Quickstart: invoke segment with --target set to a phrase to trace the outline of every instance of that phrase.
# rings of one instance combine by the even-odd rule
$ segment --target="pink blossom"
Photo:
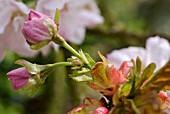
[[[160,36],[154,36],[156,37],[152,37],[148,39],[147,38],[146,44],[146,48],[140,47],[132,47],[125,48],[118,50],[114,50],[109,54],[107,56],[108,61],[116,66],[116,68],[124,61],[130,61],[132,59],[136,59],[137,56],[139,56],[142,61],[143,67],[144,67],[151,63],[152,62],[156,63],[157,69],[161,68],[169,59],[170,57],[170,46],[169,41],[163,38],[158,37]]]
[[[38,0],[36,8],[37,11],[47,14],[53,17],[54,17],[56,8],[57,8],[61,11],[60,14],[60,21],[59,34],[66,39],[66,40],[77,44],[81,44],[83,42],[85,35],[85,31],[86,27],[92,27],[103,22],[103,19],[101,15],[100,17],[100,12],[94,0],[79,0],[77,3],[77,0]]]
[[[28,17],[22,30],[23,34],[28,42],[31,44],[36,44],[40,43],[40,42],[48,39],[52,39],[54,35],[54,34],[49,31],[47,27],[42,23],[45,21],[46,21],[53,30],[57,32],[57,26],[53,20],[52,19],[52,18],[45,15],[37,12],[33,10],[31,10]]]
[[[24,4],[21,2],[13,0],[0,0],[0,20],[0,61],[3,60],[5,52],[6,48],[7,49],[18,54],[22,56],[31,57],[36,55],[37,53],[37,52],[30,49],[28,44],[26,42],[22,34],[21,29],[24,23],[26,16],[29,12],[29,8]]]
[[[16,90],[21,88],[27,83],[29,79],[32,75],[33,74],[30,74],[24,67],[20,67],[22,68],[15,69],[7,73],[7,76],[9,76],[9,80],[13,81],[12,82],[13,89]]]

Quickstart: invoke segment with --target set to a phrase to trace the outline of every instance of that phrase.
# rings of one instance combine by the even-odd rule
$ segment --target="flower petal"
[[[157,69],[158,69],[164,65],[165,65],[166,61],[167,63],[170,58],[170,45],[168,41],[168,40],[158,37],[160,36],[156,36],[154,37],[150,37],[146,42],[146,63],[147,65],[152,62],[156,63]]]
[[[131,69],[131,68],[133,65],[133,63],[129,61],[124,61],[121,66],[120,65],[119,72],[120,70],[125,77],[129,74],[129,73]]]
[[[117,68],[119,68],[120,65],[125,61],[130,61],[131,59],[135,59],[135,61],[137,56],[141,58],[140,59],[144,62],[145,60],[145,56],[146,52],[145,52],[144,48],[138,47],[127,47],[129,48],[125,48],[118,50],[113,50],[109,55],[108,53],[107,58],[110,63],[115,64],[113,65]]]

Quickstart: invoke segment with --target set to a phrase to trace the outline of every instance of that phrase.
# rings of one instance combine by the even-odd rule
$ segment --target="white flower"
[[[0,36],[0,61],[3,59],[4,55],[6,49],[10,49],[8,50],[15,52],[20,55],[23,56],[28,56],[26,57],[34,56],[36,53],[36,51],[31,50],[23,37],[22,33],[21,32],[21,28],[23,25],[26,17],[29,12],[29,8],[24,4],[22,2],[18,2],[14,0],[0,0]]]
[[[36,8],[36,10],[42,13],[44,13],[53,17],[54,17],[55,11],[57,7],[61,12],[60,13],[60,21],[59,34],[64,37],[67,41],[70,41],[77,44],[81,44],[83,41],[84,40],[86,27],[91,27],[95,25],[103,22],[103,18],[100,15],[99,9],[98,8],[94,0],[54,0],[38,0]]]
[[[153,62],[156,63],[157,69],[161,68],[161,67],[167,63],[170,58],[170,46],[169,41],[163,38],[158,37],[160,36],[156,36],[154,37],[150,37],[146,42],[146,48],[138,47],[130,47],[118,50],[114,50],[109,54],[107,56],[108,61],[112,63],[118,68],[122,62],[127,60],[136,59],[137,56],[139,56],[142,61],[143,65],[144,66],[145,66]]]

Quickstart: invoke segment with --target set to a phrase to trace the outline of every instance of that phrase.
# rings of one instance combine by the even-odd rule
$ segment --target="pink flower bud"
[[[48,39],[52,39],[55,34],[56,31],[57,33],[57,26],[53,20],[52,19],[52,18],[46,15],[39,13],[35,11],[31,10],[28,17],[22,30],[23,34],[28,42],[28,43],[33,44],[37,44],[43,41]]]
[[[9,80],[13,81],[12,82],[13,89],[16,90],[22,88],[28,81],[30,76],[31,78],[32,74],[31,74],[23,67],[20,68],[16,69],[11,71],[7,73],[7,76],[9,76]]]
[[[88,106],[88,104],[83,104],[73,109],[66,114],[72,114],[78,112],[76,113],[81,112],[81,110],[84,110],[82,109]]]
[[[124,61],[122,65],[120,66],[119,71],[121,71],[124,76],[126,77],[129,73],[132,67],[133,67],[133,63],[129,61]]]
[[[160,91],[158,94],[159,97],[161,102],[161,107],[162,109],[166,109],[170,104],[170,100],[167,93],[168,92]]]
[[[99,107],[92,113],[95,114],[108,114],[108,112],[109,112],[107,108],[103,107]]]

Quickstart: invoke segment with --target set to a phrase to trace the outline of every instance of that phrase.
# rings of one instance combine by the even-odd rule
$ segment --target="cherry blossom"
[[[56,8],[57,8],[61,11],[60,14],[60,21],[59,34],[63,37],[68,41],[78,44],[81,44],[83,41],[84,40],[86,27],[92,27],[97,24],[99,24],[103,22],[103,19],[97,6],[94,0],[79,0],[77,3],[77,0],[39,0],[37,3],[36,10],[42,13],[44,13],[53,17],[54,17]]]
[[[142,61],[143,66],[145,66],[152,62],[156,63],[157,69],[161,68],[162,66],[166,64],[170,57],[170,46],[169,41],[163,38],[158,37],[160,36],[154,36],[156,37],[151,37],[147,39],[146,43],[146,47],[145,48],[141,47],[136,47],[130,46],[132,47],[125,48],[118,50],[114,50],[109,54],[107,56],[108,61],[112,63],[116,66],[116,68],[124,61],[128,61],[132,59],[136,59],[137,56],[139,56]]]
[[[11,51],[16,53],[22,56],[30,57],[35,56],[37,52],[30,49],[28,44],[26,43],[25,39],[24,39],[21,31],[21,27],[23,26],[26,16],[29,12],[29,8],[24,4],[21,2],[13,0],[0,0],[1,4],[0,5],[0,41],[0,61],[4,58],[5,50],[8,49]]]

